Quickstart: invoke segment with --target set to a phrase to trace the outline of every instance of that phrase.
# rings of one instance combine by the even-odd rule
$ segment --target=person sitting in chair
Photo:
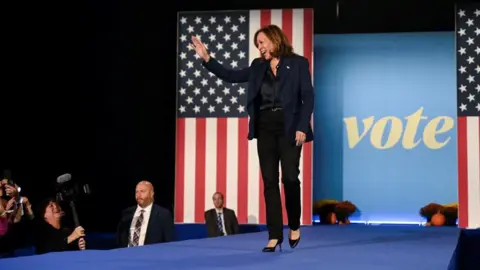
[[[168,210],[154,203],[154,189],[152,184],[147,181],[140,181],[136,187],[136,196],[137,205],[128,208],[123,211],[120,223],[117,228],[117,243],[119,247],[132,247],[173,241],[174,229],[173,218]]]
[[[215,207],[205,212],[205,219],[208,235],[208,237],[216,237],[220,236],[238,234],[239,232],[239,226],[237,218],[234,210],[224,207],[224,197],[222,193],[216,192],[213,196],[213,202]]]

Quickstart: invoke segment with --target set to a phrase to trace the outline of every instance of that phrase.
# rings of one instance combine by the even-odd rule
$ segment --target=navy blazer
[[[284,116],[285,136],[293,142],[295,141],[296,131],[300,131],[306,134],[306,142],[313,141],[313,133],[310,121],[314,106],[314,95],[308,59],[299,55],[294,55],[287,57],[282,57],[279,62],[279,67],[277,70],[277,76],[279,76],[281,93],[282,93],[282,109]],[[247,110],[250,117],[248,139],[251,140],[258,137],[255,127],[260,105],[260,101],[257,97],[260,92],[262,82],[268,68],[270,67],[269,62],[261,58],[254,59],[249,67],[239,70],[231,70],[224,68],[215,58],[211,57],[208,62],[203,61],[202,65],[219,78],[230,83],[241,83],[248,82],[247,101]]]
[[[168,242],[173,241],[174,227],[173,218],[168,210],[158,205],[153,204],[148,222],[146,236],[145,235],[144,245]],[[136,210],[138,206],[133,206],[124,210],[122,213],[121,219],[118,225],[116,235],[118,247],[128,247],[131,223]]]

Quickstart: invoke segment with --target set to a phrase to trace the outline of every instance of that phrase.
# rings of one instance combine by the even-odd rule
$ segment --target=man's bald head
[[[145,207],[149,205],[153,202],[154,196],[154,188],[152,184],[148,181],[144,180],[138,183],[136,187],[136,200],[138,204],[142,207]]]

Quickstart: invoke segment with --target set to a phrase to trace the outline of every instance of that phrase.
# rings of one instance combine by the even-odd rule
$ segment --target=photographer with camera
[[[59,203],[53,199],[47,199],[39,205],[36,217],[34,237],[34,244],[37,254],[43,254],[51,252],[56,252],[76,250],[82,250],[86,249],[85,232],[83,227],[78,226],[73,230],[71,230],[62,226],[62,220],[64,213]]]
[[[0,181],[0,253],[2,257],[9,256],[15,249],[23,247],[29,238],[29,222],[34,217],[31,205],[27,197],[20,196],[20,189],[11,178],[11,174],[7,169]]]

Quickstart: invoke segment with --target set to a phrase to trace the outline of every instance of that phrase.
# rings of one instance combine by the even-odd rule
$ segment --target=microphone
[[[57,182],[58,184],[62,184],[67,182],[71,180],[72,176],[71,178],[71,174],[67,174],[69,173],[65,174],[64,174],[60,176],[57,178]]]

